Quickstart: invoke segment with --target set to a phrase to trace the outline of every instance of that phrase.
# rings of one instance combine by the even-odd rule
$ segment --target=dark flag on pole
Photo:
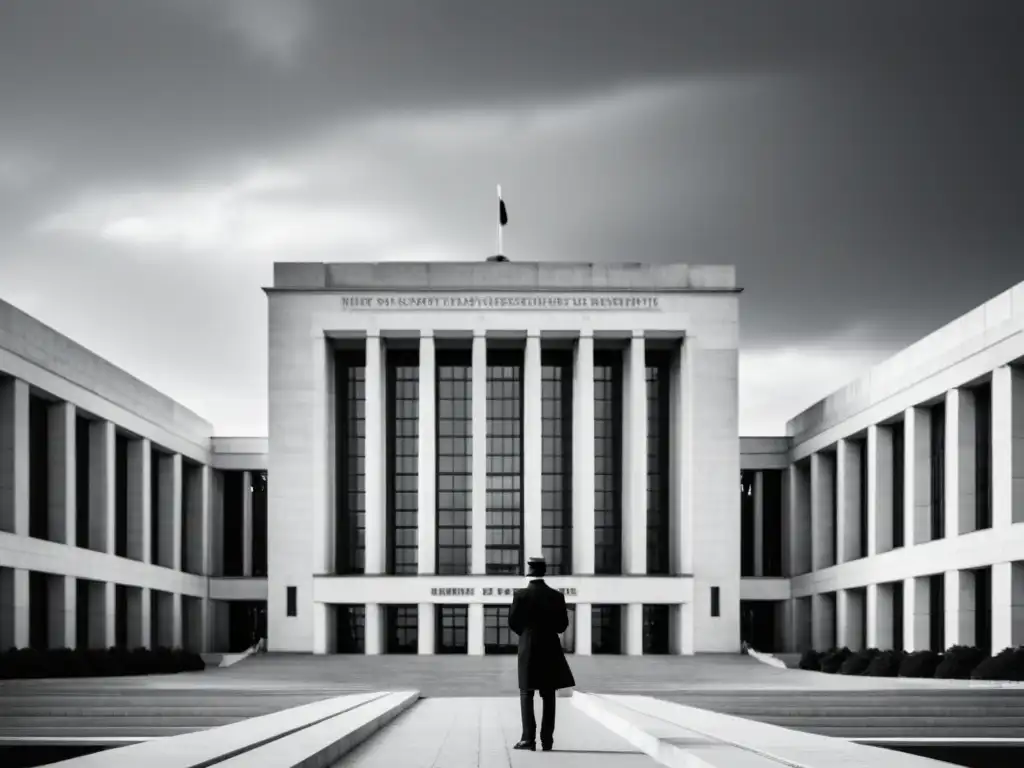
[[[508,222],[508,218],[505,204],[503,200],[499,197],[499,222],[501,226],[505,226]]]

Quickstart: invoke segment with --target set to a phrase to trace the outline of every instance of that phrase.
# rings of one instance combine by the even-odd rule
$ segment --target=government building
[[[268,295],[268,437],[214,437],[211,423],[20,311],[0,301],[0,647],[180,646],[207,652],[243,650],[263,638],[270,651],[328,654],[490,654],[514,652],[516,637],[507,627],[508,608],[530,557],[546,558],[550,584],[565,593],[571,620],[562,645],[574,654],[684,654],[738,651],[743,641],[767,652],[848,645],[915,650],[970,643],[994,650],[1024,643],[1024,282],[915,344],[790,420],[786,437],[739,437],[738,406],[740,292],[733,267],[723,266],[488,262],[277,263]]]

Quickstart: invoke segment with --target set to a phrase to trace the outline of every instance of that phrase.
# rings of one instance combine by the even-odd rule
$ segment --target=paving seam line
[[[710,734],[689,725],[682,725],[655,714],[642,711],[621,701],[610,702],[636,713],[667,724],[676,728],[690,731],[717,743],[733,747],[792,768],[814,768],[809,765],[776,755],[764,750]],[[660,742],[669,744],[675,748],[685,752],[685,748],[675,745],[667,739],[660,737],[653,737]],[[589,694],[600,700],[607,701],[603,694]],[[708,710],[704,710],[713,714],[721,714]]]

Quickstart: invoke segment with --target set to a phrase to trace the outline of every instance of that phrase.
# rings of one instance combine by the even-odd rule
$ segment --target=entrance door
[[[756,650],[768,653],[776,652],[775,641],[775,629],[776,601],[741,601],[741,640],[746,642]]]
[[[518,638],[508,626],[510,606],[500,605],[484,605],[485,628],[484,649],[486,654],[516,654],[518,650]]]

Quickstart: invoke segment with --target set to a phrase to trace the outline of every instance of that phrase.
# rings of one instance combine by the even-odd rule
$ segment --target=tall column
[[[159,495],[158,502],[159,507],[158,524],[160,528],[159,543],[160,565],[180,572],[182,565],[181,536],[182,516],[182,456],[179,454],[159,455],[159,470],[160,477],[158,491]]]
[[[379,655],[383,653],[383,605],[375,603],[366,603],[365,608],[365,622],[364,627],[365,649],[365,655]]]
[[[25,569],[0,567],[0,647],[4,650],[12,648],[26,648],[29,644],[29,624],[30,620],[29,605],[30,598],[29,571]]]
[[[883,650],[893,649],[894,641],[893,612],[893,584],[868,584],[866,590],[866,644],[868,648],[877,648]]]
[[[672,629],[672,650],[675,655],[694,655],[694,626],[693,603],[682,603],[671,607],[670,616],[673,623]]]
[[[868,478],[868,555],[872,556],[893,549],[893,440],[891,427],[879,425],[871,425],[868,430],[867,444]]]
[[[243,547],[242,551],[243,557],[243,576],[252,576],[253,570],[253,508],[252,471],[244,470],[242,483],[243,487],[242,530]]]
[[[206,464],[199,467],[196,483],[199,487],[198,526],[195,534],[197,555],[195,563],[201,575],[209,577],[212,573],[211,500],[212,468]],[[212,648],[212,642],[214,627],[214,601],[210,599],[208,588],[205,594],[200,597],[197,621],[198,645],[201,652],[209,652]]]
[[[837,646],[844,646],[855,652],[861,650],[864,646],[865,632],[865,593],[855,589],[837,590]]]
[[[365,370],[365,534],[365,574],[370,575],[384,573],[386,561],[385,554],[385,499],[384,380],[382,340],[378,333],[368,333],[366,341]],[[370,606],[367,604],[367,633],[369,632]],[[367,645],[369,649],[369,634],[367,634]]]
[[[127,622],[128,644],[129,648],[151,648],[153,644],[151,635],[152,623],[151,613],[152,607],[151,589],[147,587],[129,587],[126,595],[127,599]]]
[[[76,533],[76,492],[77,488],[76,461],[76,409],[72,403],[61,402],[50,406],[48,413],[48,485],[48,532],[50,540],[74,546]]]
[[[992,565],[991,577],[992,645],[993,654],[1005,648],[1024,646],[1024,562],[1000,562]]]
[[[572,549],[574,574],[593,574],[595,561],[594,510],[594,479],[595,457],[594,418],[594,341],[592,333],[588,331],[580,333],[575,352],[573,399],[573,428],[572,451],[573,502]],[[578,607],[577,608],[577,629],[575,638],[578,649],[580,641]],[[586,611],[588,624],[587,645],[589,654],[589,622],[590,610],[588,604]]]
[[[149,439],[129,440],[127,456],[128,513],[127,530],[127,557],[146,563],[150,562],[151,552],[151,520],[152,447]]]
[[[211,503],[210,536],[210,574],[214,576],[222,576],[224,572],[223,554],[224,550],[224,473],[219,471],[211,471]]]
[[[785,527],[789,553],[787,565],[787,575],[792,576],[801,575],[813,571],[813,515],[811,509],[811,495],[806,466],[795,463],[789,466],[788,474],[789,478],[788,519]]]
[[[27,536],[29,531],[29,388],[26,381],[18,379],[0,380],[0,530]]]
[[[472,389],[471,408],[472,456],[471,573],[477,575],[486,574],[486,527],[487,437],[487,350],[486,337],[483,331],[474,331],[472,343]],[[481,612],[480,638],[482,654],[482,616]],[[469,640],[472,649],[473,635],[470,631]],[[474,612],[471,604],[470,615]]]
[[[574,653],[581,656],[588,656],[592,654],[592,608],[591,604],[576,603],[574,613],[575,631],[574,642],[575,646]]]
[[[994,528],[1005,528],[1014,523],[1024,522],[1024,370],[1014,366],[1001,366],[993,371],[992,378],[992,519]]]
[[[111,421],[99,420],[90,423],[89,432],[90,447],[89,452],[90,465],[89,470],[89,548],[98,552],[115,553],[115,453],[116,437],[115,426]]]
[[[931,537],[931,478],[930,455],[931,424],[928,409],[915,407],[909,407],[905,412],[904,444],[905,444],[904,478],[905,505],[905,524],[904,537],[906,546],[928,542]]]
[[[626,354],[623,393],[623,446],[622,463],[623,485],[623,573],[633,575],[645,574],[647,570],[647,407],[645,341],[642,331],[634,331]]]
[[[436,640],[435,636],[436,624],[435,615],[436,605],[431,603],[419,603],[418,608],[417,635],[419,655],[431,655],[435,654]]]
[[[968,570],[949,570],[945,572],[944,603],[944,634],[946,648],[956,645],[972,646],[976,643],[975,632],[975,574]]]
[[[838,527],[836,563],[849,562],[859,558],[861,550],[861,541],[860,514],[862,501],[860,480],[861,460],[860,446],[854,441],[847,439],[840,439],[837,446],[836,461],[836,502],[838,506],[836,518]]]
[[[484,605],[481,603],[470,603],[468,607],[467,628],[468,654],[472,656],[477,656],[484,655]]]
[[[432,330],[423,330],[421,334],[419,349],[419,374],[418,447],[418,514],[417,525],[418,547],[418,573],[423,574],[433,574],[437,572],[436,555],[436,532],[437,526],[436,493],[437,448],[436,433],[436,370],[435,341]],[[421,622],[418,633],[423,638],[423,626]]]
[[[330,612],[328,604],[321,602],[312,602],[313,626],[313,640],[312,653],[315,655],[323,655],[329,653],[331,649],[331,633],[329,628],[330,622]]]
[[[74,577],[52,574],[47,576],[48,603],[48,647],[53,649],[66,648],[75,649],[77,639],[77,581]]]
[[[678,345],[673,359],[670,386],[671,405],[669,411],[672,427],[669,447],[671,464],[677,470],[670,473],[670,529],[672,537],[670,552],[673,574],[693,574],[693,515],[694,483],[692,477],[695,422],[693,413],[694,389],[692,378],[693,366],[689,355],[691,347],[685,337]]]
[[[643,655],[643,604],[637,603],[631,603],[624,606],[626,637],[625,647],[626,655],[635,656]]]
[[[834,647],[836,643],[836,600],[835,593],[829,594],[816,594],[811,597],[812,641],[814,650],[824,651]]]
[[[904,624],[904,649],[908,652],[919,650],[929,650],[930,640],[930,605],[929,601],[930,589],[929,577],[911,577],[904,580],[903,620]]]
[[[541,343],[539,332],[531,329],[527,336],[526,343],[524,373],[523,418],[523,532],[524,558],[543,556],[542,537],[542,384]]]
[[[88,586],[87,626],[89,649],[105,649],[113,646],[115,642],[115,584],[111,582],[91,581]]]
[[[976,513],[976,496],[975,397],[969,389],[953,389],[946,392],[945,447],[945,533],[948,538],[975,531]]]
[[[760,577],[764,575],[764,526],[763,471],[756,471],[754,475],[754,492],[753,496],[754,504],[754,577]]]
[[[818,452],[811,455],[811,525],[813,570],[818,570],[835,565],[835,525],[833,487],[835,467],[835,461],[833,456]]]

